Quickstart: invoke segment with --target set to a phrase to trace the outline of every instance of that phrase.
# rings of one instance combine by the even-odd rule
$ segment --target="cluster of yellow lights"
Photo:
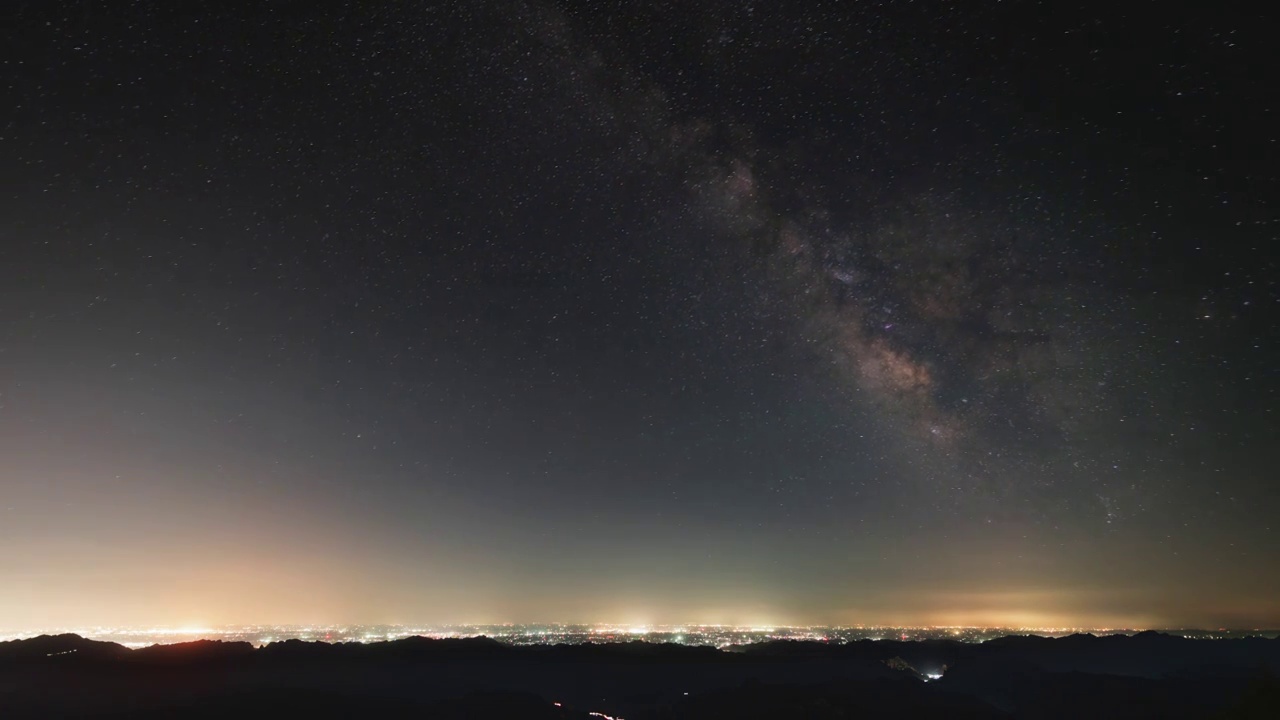
[[[676,636],[679,643],[689,633],[718,634],[727,637],[737,635],[763,635],[772,639],[810,639],[827,640],[832,633],[855,631],[873,634],[869,639],[906,638],[917,633],[943,633],[958,636],[967,632],[1045,635],[1063,635],[1077,633],[1111,634],[1140,632],[1143,628],[1005,625],[930,625],[904,626],[860,624],[856,625],[815,625],[757,624],[742,626],[717,623],[666,625],[610,624],[578,625],[563,623],[540,624],[494,623],[484,624],[439,626],[403,625],[370,626],[350,625],[309,625],[286,626],[258,625],[218,627],[198,625],[143,627],[115,627],[105,626],[0,632],[0,641],[20,639],[42,634],[74,633],[86,637],[98,638],[125,635],[148,639],[150,643],[133,641],[122,643],[130,646],[204,638],[210,639],[256,633],[265,643],[280,638],[320,639],[341,638],[345,641],[373,642],[419,636],[439,639],[510,633],[539,637],[555,636],[564,632],[582,632],[604,639],[619,637],[640,637],[659,634]]]

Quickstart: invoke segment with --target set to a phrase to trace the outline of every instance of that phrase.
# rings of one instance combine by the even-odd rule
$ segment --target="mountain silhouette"
[[[1198,640],[1152,632],[1131,636],[1007,637],[980,644],[945,641],[861,641],[844,644],[803,641],[774,641],[725,649],[634,641],[614,644],[509,646],[488,638],[434,640],[417,637],[365,644],[286,640],[256,648],[244,642],[200,641],[135,649],[67,634],[0,643],[0,718],[92,718],[230,717],[599,718],[603,715],[627,719],[938,717],[975,718],[1280,718],[1280,639]]]

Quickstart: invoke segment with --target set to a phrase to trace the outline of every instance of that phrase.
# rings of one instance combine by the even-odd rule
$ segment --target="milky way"
[[[1116,412],[1107,378],[1126,371],[1119,352],[1106,351],[1128,319],[1081,260],[1066,249],[1074,236],[1100,229],[1079,221],[1071,226],[1022,193],[966,192],[956,173],[929,180],[956,183],[956,189],[887,189],[856,173],[839,179],[850,184],[836,189],[807,180],[804,165],[815,153],[803,136],[786,148],[763,148],[741,124],[676,112],[662,85],[636,77],[625,63],[608,62],[589,42],[576,39],[568,19],[544,8],[525,7],[541,40],[549,44],[587,116],[625,137],[636,161],[654,166],[686,187],[695,211],[731,240],[727,253],[741,252],[766,292],[795,317],[790,341],[808,345],[818,365],[827,365],[851,409],[875,412],[875,419],[923,469],[911,473],[937,491],[985,494],[1019,503],[1044,501],[1044,489],[1059,482],[1098,486],[1081,501],[1114,518],[1116,503],[1128,504],[1141,491],[1131,478],[1118,488],[1092,470],[1105,460],[1075,451],[1080,426],[1095,427],[1094,417]],[[823,195],[859,196],[843,204],[860,208],[834,214]]]

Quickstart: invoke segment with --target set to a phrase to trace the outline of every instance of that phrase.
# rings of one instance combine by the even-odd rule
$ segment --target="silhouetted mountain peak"
[[[70,658],[71,656],[96,659],[125,657],[130,651],[120,644],[87,639],[76,634],[65,633],[54,635],[45,635],[0,643],[0,660],[30,660],[42,658]]]

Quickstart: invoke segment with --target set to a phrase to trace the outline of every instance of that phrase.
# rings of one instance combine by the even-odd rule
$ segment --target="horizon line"
[[[91,631],[142,632],[161,634],[187,635],[231,630],[262,629],[325,629],[387,627],[418,630],[544,626],[553,626],[615,631],[637,635],[686,628],[715,628],[761,632],[775,630],[820,629],[855,630],[887,629],[900,630],[986,630],[1009,631],[1099,631],[1103,632],[1181,630],[1213,631],[1218,632],[1277,631],[1280,627],[1249,626],[1154,625],[1150,626],[1122,626],[1054,625],[1050,626],[977,624],[947,625],[859,623],[853,624],[831,623],[792,624],[751,623],[747,624],[690,622],[686,623],[644,623],[533,621],[523,622],[508,621],[504,622],[304,622],[274,623],[268,622],[166,625],[128,624],[100,624],[52,625],[34,628],[0,628],[2,634]]]

